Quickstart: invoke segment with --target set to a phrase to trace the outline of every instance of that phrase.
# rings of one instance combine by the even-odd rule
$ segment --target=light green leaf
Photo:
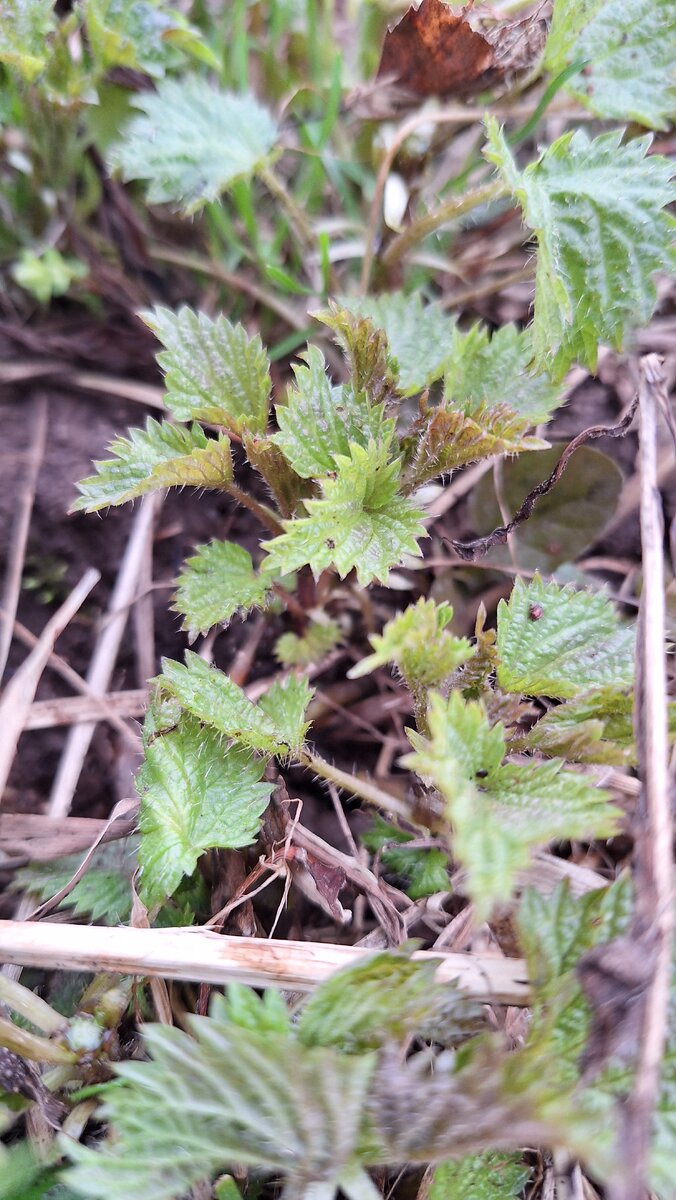
[[[437,962],[419,963],[402,954],[396,955],[386,952],[368,957],[364,962],[335,972],[317,990],[304,1005],[298,1025],[299,1041],[307,1046],[336,1046],[351,1054],[378,1047],[391,1038],[400,1041],[426,1023],[441,1008],[445,989],[435,982]]]
[[[414,750],[402,763],[431,781],[443,792],[453,830],[452,851],[467,873],[466,888],[481,916],[487,916],[495,902],[510,899],[517,871],[528,865],[532,849],[556,840],[594,836],[606,837],[617,831],[620,813],[609,804],[607,794],[589,783],[583,776],[562,770],[561,760],[520,765],[509,763],[501,765],[505,752],[505,737],[502,725],[491,727],[481,703],[463,700],[459,692],[453,692],[447,700],[432,692],[428,717],[430,738],[408,731]]]
[[[437,687],[475,654],[475,649],[467,638],[458,638],[446,629],[453,617],[453,608],[444,602],[440,605],[420,597],[416,604],[410,606],[387,623],[380,635],[371,635],[369,639],[375,651],[347,673],[353,678],[363,676],[384,665],[393,664],[398,668],[409,687]]]
[[[533,353],[531,330],[520,330],[514,325],[504,325],[489,337],[488,328],[478,323],[467,331],[453,330],[451,351],[445,372],[444,393],[448,405],[471,414],[474,408],[484,403],[490,406],[502,404],[533,425],[546,421],[560,401],[563,390],[544,373],[533,374],[530,369]]]
[[[250,338],[241,325],[233,325],[221,314],[213,322],[206,314],[184,307],[175,312],[162,307],[139,314],[166,349],[157,355],[157,361],[165,373],[166,405],[178,420],[200,420],[224,426],[239,435],[243,432],[262,433],[266,428],[271,384],[268,358],[258,334]]]
[[[391,361],[388,342],[384,329],[377,328],[370,316],[360,315],[329,301],[329,309],[313,314],[316,318],[333,330],[335,337],[345,356],[348,367],[348,375],[354,393],[365,393],[370,403],[375,405],[399,400],[396,364]]]
[[[373,438],[389,445],[394,431],[394,421],[384,419],[383,405],[371,406],[363,393],[355,395],[349,385],[333,387],[326,374],[324,357],[317,347],[312,346],[302,355],[303,365],[293,365],[296,385],[287,392],[286,404],[275,406],[279,430],[270,440],[278,445],[297,474],[304,478],[314,478],[335,471],[336,457],[348,455],[350,443],[354,442],[363,447]]]
[[[342,631],[338,623],[332,620],[320,622],[316,621],[311,622],[302,637],[290,632],[285,633],[278,638],[275,647],[275,656],[282,665],[288,667],[307,667],[314,663],[317,663],[339,644],[342,639]]]
[[[95,851],[86,872],[69,893],[58,905],[59,909],[72,909],[74,916],[85,918],[95,924],[100,923],[114,925],[126,922],[129,918],[132,903],[131,877],[135,868],[134,847],[126,840],[102,846]],[[82,863],[84,856],[84,852],[70,855],[48,862],[35,862],[17,872],[10,890],[29,892],[43,902],[52,898],[69,882]]]
[[[517,415],[513,410],[502,404],[491,405],[481,402],[466,412],[447,403],[426,409],[418,420],[413,424],[402,442],[406,457],[405,483],[407,491],[411,491],[441,474],[445,474],[469,463],[499,454],[510,455],[547,448],[549,443],[535,436],[525,436],[531,422],[529,418]]]
[[[58,250],[50,247],[38,256],[27,249],[23,251],[11,270],[12,276],[17,283],[43,304],[48,304],[53,297],[66,294],[74,281],[80,281],[88,275],[89,269],[85,263],[75,258],[62,255]]]
[[[402,830],[376,814],[371,829],[361,834],[360,841],[372,854],[380,850],[380,861],[384,869],[405,882],[405,889],[410,898],[415,899],[441,892],[448,892],[451,886],[448,873],[449,857],[443,849],[407,848],[406,843],[414,839],[414,834]]]
[[[633,626],[621,624],[613,606],[605,595],[546,583],[537,575],[529,584],[517,579],[508,604],[501,600],[498,609],[498,682],[503,689],[513,692],[567,699],[593,688],[610,687],[619,689],[631,686],[634,674],[633,657],[635,634]]]
[[[282,1034],[291,1032],[291,1019],[289,1011],[281,993],[274,988],[267,988],[261,996],[251,988],[239,983],[230,983],[224,996],[215,993],[212,1005],[211,1014],[239,1027],[263,1034],[269,1032]]]
[[[674,264],[675,258],[672,244],[675,222],[664,209],[676,196],[672,165],[663,157],[648,154],[650,137],[623,142],[623,131],[606,132],[592,141],[582,129],[564,134],[521,173],[517,170],[506,142],[494,119],[489,118],[486,156],[497,165],[521,205],[526,223],[537,234],[538,246],[533,339],[536,363],[559,380],[575,359],[594,371],[599,341],[620,348],[629,330],[648,323],[657,302],[653,274]]]
[[[250,554],[243,547],[231,542],[219,540],[197,547],[195,554],[186,560],[179,576],[174,609],[184,616],[183,628],[187,630],[192,641],[200,633],[205,634],[215,624],[227,624],[235,614],[249,611],[252,607],[263,607],[269,599],[272,580],[254,569]]]
[[[625,121],[635,121],[654,129],[666,129],[676,113],[676,3],[671,0],[592,0],[555,0],[551,30],[545,50],[545,66],[556,75],[575,59],[588,63],[585,73],[570,79],[565,87],[598,116]]]
[[[636,761],[633,728],[633,695],[610,688],[602,688],[596,691],[582,693],[573,699],[549,709],[530,729],[525,739],[525,746],[548,755],[556,755],[574,761],[621,765],[631,765]]]
[[[322,494],[321,499],[307,499],[304,503],[309,516],[283,522],[286,533],[262,545],[269,552],[272,566],[284,574],[309,563],[315,576],[333,565],[343,579],[353,568],[362,587],[376,580],[384,581],[389,570],[400,562],[404,554],[421,555],[417,539],[426,535],[421,522],[422,512],[398,492],[399,461],[387,462],[387,447],[371,443],[366,449],[353,442],[348,456],[337,455],[335,476],[318,480]]]
[[[481,1154],[441,1163],[434,1170],[427,1200],[510,1200],[520,1194],[530,1173],[528,1168],[524,1166],[520,1155],[488,1151]]]
[[[259,831],[261,815],[266,807],[274,785],[261,781],[265,763],[241,747],[227,747],[218,733],[202,726],[191,716],[183,715],[175,728],[146,740],[145,759],[136,779],[136,787],[141,799],[140,822],[141,841],[138,856],[140,868],[140,897],[148,907],[162,902],[174,893],[184,875],[191,875],[202,853],[212,847],[237,848],[253,844]]]
[[[329,1047],[305,1047],[287,1033],[253,1031],[228,1020],[221,1006],[216,1006],[212,1018],[188,1017],[194,1037],[169,1026],[145,1025],[144,1036],[152,1056],[151,1061],[115,1064],[121,1081],[107,1091],[103,1114],[114,1132],[114,1139],[94,1151],[68,1139],[63,1148],[76,1166],[66,1173],[67,1182],[89,1200],[124,1200],[141,1195],[147,1200],[177,1200],[195,1183],[237,1163],[286,1177],[290,1196],[309,1195],[304,1189],[315,1181],[329,1183],[353,1164],[364,1119],[367,1091],[375,1064],[373,1055],[347,1056]]]
[[[223,672],[207,664],[197,655],[189,651],[185,655],[185,666],[171,660],[163,659],[163,674],[157,679],[162,691],[177,699],[182,706],[205,724],[244,746],[265,754],[287,754],[301,746],[308,726],[303,719],[302,703],[308,704],[311,694],[306,680],[293,676],[273,686],[258,705],[254,705],[240,688]]]
[[[199,425],[195,424],[188,428],[148,418],[145,429],[130,429],[128,438],[116,437],[107,449],[115,457],[94,462],[97,474],[86,478],[77,485],[81,493],[70,510],[93,512],[112,505],[120,505],[149,491],[176,486],[192,486],[203,488],[226,489],[232,480],[232,464],[229,439],[223,433],[216,439],[209,439]]]
[[[133,118],[125,130],[123,140],[110,152],[111,167],[120,170],[126,180],[139,179],[147,181],[147,198],[150,203],[176,203],[188,214],[215,200],[238,180],[250,178],[269,159],[278,136],[277,126],[271,114],[250,94],[237,95],[218,90],[198,76],[185,76],[181,81],[163,79],[156,92],[143,92],[133,101],[142,114]]]
[[[341,299],[340,306],[349,312],[370,318],[377,329],[385,330],[393,365],[398,370],[398,387],[405,396],[414,395],[442,377],[450,354],[453,321],[436,303],[424,305],[419,292],[407,295],[402,292],[394,292],[370,297]]]
[[[218,70],[218,61],[201,38],[199,32],[176,9],[162,6],[151,0],[85,0],[84,13],[88,44],[96,63],[105,70],[117,67],[125,67],[143,71],[154,78],[161,78],[167,70],[180,65],[184,60],[184,52],[190,53]]]
[[[16,72],[28,83],[32,83],[47,65],[49,52],[49,36],[55,28],[54,11],[54,0],[0,0],[0,61]]]

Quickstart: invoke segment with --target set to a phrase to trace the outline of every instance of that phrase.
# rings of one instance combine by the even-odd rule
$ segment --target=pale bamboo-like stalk
[[[239,982],[257,987],[274,986],[295,991],[310,991],[337,970],[362,961],[375,953],[367,948],[328,943],[282,941],[226,936],[200,928],[162,929],[81,926],[76,924],[0,920],[0,962],[42,968],[168,978],[217,984]],[[436,979],[445,982],[456,981],[467,997],[486,1002],[525,1006],[529,1001],[529,985],[524,960],[485,955],[417,951],[413,957],[419,961],[440,961]]]

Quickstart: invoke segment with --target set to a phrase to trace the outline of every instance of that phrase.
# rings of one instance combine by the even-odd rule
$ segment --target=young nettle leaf
[[[74,916],[86,918],[93,923],[117,925],[129,919],[132,903],[131,880],[135,863],[134,848],[126,841],[107,844],[96,850],[84,875],[58,905],[59,909],[72,909]],[[48,862],[35,862],[17,872],[9,890],[27,892],[38,897],[40,902],[48,901],[69,883],[82,863],[84,856],[84,852],[70,855]]]
[[[421,296],[418,292],[407,295],[402,292],[393,292],[374,297],[341,299],[341,307],[356,315],[370,318],[376,328],[385,331],[390,353],[392,366],[396,368],[398,387],[404,396],[415,395],[442,377],[450,353],[453,322],[437,304],[424,305]]]
[[[271,595],[272,577],[254,569],[250,554],[243,547],[231,542],[219,540],[197,547],[195,554],[186,560],[179,576],[174,609],[184,616],[183,628],[187,630],[192,641],[200,633],[205,634],[215,624],[227,624],[236,613],[244,613],[255,607],[264,607]]]
[[[304,714],[312,695],[312,690],[305,679],[291,675],[286,680],[276,683],[255,706],[240,688],[223,672],[206,664],[200,656],[188,651],[183,665],[171,660],[163,659],[163,673],[157,681],[162,691],[177,699],[181,706],[207,725],[244,746],[267,755],[280,754],[285,755],[302,747],[309,724],[304,719]]]
[[[572,698],[593,688],[627,688],[633,683],[635,627],[621,623],[612,604],[605,595],[546,583],[537,575],[531,582],[516,581],[509,602],[501,601],[498,608],[498,662],[497,675],[499,686],[507,691],[565,699]]]
[[[552,841],[577,837],[610,836],[617,830],[620,813],[608,801],[608,796],[581,776],[563,770],[561,760],[521,765],[502,762],[506,751],[504,729],[500,724],[491,727],[482,704],[474,701],[465,702],[457,691],[446,700],[432,693],[429,712],[429,740],[409,730],[414,750],[402,762],[433,782],[446,798],[448,816],[453,828],[452,853],[467,871],[467,890],[481,915],[487,915],[495,902],[510,898],[517,872],[528,864],[532,849]]]
[[[633,730],[633,698],[631,694],[608,687],[579,695],[573,699],[549,709],[529,731],[523,744],[544,754],[565,757],[570,761],[589,762],[620,765],[633,765],[636,755]]]
[[[155,0],[86,0],[83,7],[88,45],[97,64],[105,70],[117,67],[126,67],[142,71],[155,78],[162,78],[166,71],[181,64],[186,52],[217,70],[218,61],[195,28],[175,9],[162,6]]]
[[[200,420],[223,426],[238,434],[247,431],[254,434],[264,432],[267,424],[271,384],[268,358],[258,334],[250,338],[241,325],[233,325],[221,314],[213,322],[206,314],[184,307],[175,312],[162,307],[139,314],[166,349],[156,356],[165,374],[166,406],[178,420]]]
[[[235,1025],[253,1032],[264,1034],[268,1032],[280,1034],[290,1034],[292,1027],[290,1013],[281,993],[274,988],[268,988],[260,996],[251,988],[238,983],[230,983],[224,996],[214,992],[211,1009],[211,1016],[221,1019],[225,1023]]]
[[[487,118],[487,157],[495,163],[522,207],[525,221],[537,235],[538,245],[533,341],[537,364],[560,380],[575,359],[594,371],[599,341],[620,348],[627,332],[648,322],[657,303],[653,274],[674,264],[673,237],[675,222],[664,209],[676,198],[672,164],[658,155],[648,155],[650,137],[623,142],[623,131],[609,131],[592,140],[581,130],[564,134],[532,163],[519,172],[504,136],[494,119]]]
[[[427,1200],[509,1200],[520,1195],[530,1173],[524,1165],[520,1155],[487,1151],[481,1154],[441,1163],[433,1171]]]
[[[333,387],[328,379],[323,355],[317,347],[312,346],[302,355],[303,365],[293,365],[296,386],[288,391],[285,404],[276,406],[276,414],[279,431],[270,438],[282,451],[296,473],[309,480],[335,471],[337,457],[348,455],[351,442],[365,448],[371,440],[389,445],[394,434],[394,421],[385,419],[383,405],[371,406],[364,393],[355,393],[350,385]]]
[[[384,953],[374,955],[363,962],[336,972],[312,995],[303,1008],[298,1025],[298,1038],[305,1046],[335,1046],[350,1054],[376,1048],[389,1039],[401,1040],[417,1030],[441,1010],[447,989],[435,982],[436,962],[416,963],[410,957]]]
[[[508,324],[497,330],[490,337],[486,326],[476,324],[466,332],[453,328],[450,354],[444,374],[444,395],[448,406],[470,414],[483,403],[489,406],[505,405],[519,418],[527,418],[531,426],[547,420],[560,401],[562,388],[553,382],[546,373],[530,373],[533,351],[531,331],[518,329],[515,325]]]
[[[397,667],[410,688],[438,686],[474,655],[475,649],[467,638],[458,638],[447,629],[453,617],[453,607],[447,603],[437,604],[420,596],[418,601],[396,616],[384,627],[382,634],[369,636],[374,652],[347,672],[351,678],[359,677],[390,663]]]
[[[420,521],[424,514],[398,491],[399,461],[388,462],[387,446],[371,443],[365,448],[355,443],[350,445],[349,455],[336,457],[335,475],[319,479],[322,497],[303,501],[309,516],[284,522],[285,533],[262,545],[270,554],[272,567],[286,574],[308,563],[316,576],[332,565],[343,579],[354,568],[359,582],[363,586],[376,580],[385,581],[388,571],[407,554],[421,556],[418,539],[427,535]]]
[[[334,331],[334,335],[346,358],[351,385],[355,393],[364,393],[372,405],[398,400],[396,363],[391,362],[387,337],[384,330],[376,327],[371,317],[360,315],[331,302],[328,310],[315,313],[315,317]]]
[[[343,1175],[356,1171],[367,1093],[375,1064],[373,1054],[345,1055],[330,1047],[306,1047],[288,1032],[246,1028],[218,1004],[211,1018],[188,1017],[193,1036],[170,1026],[144,1025],[144,1036],[152,1056],[151,1061],[115,1064],[120,1081],[108,1089],[102,1114],[114,1131],[114,1140],[95,1151],[69,1139],[66,1151],[75,1165],[67,1174],[67,1182],[90,1200],[128,1200],[130,1195],[142,1195],[150,1200],[179,1200],[199,1181],[237,1163],[286,1177],[289,1198],[317,1196],[333,1200]]]
[[[54,0],[0,0],[0,61],[15,71],[28,83],[33,82],[45,68],[49,54],[49,36],[55,28],[54,9]]]
[[[293,515],[301,498],[312,494],[313,483],[304,479],[294,471],[286,457],[271,436],[259,436],[244,433],[243,445],[249,463],[262,477],[270,490],[282,516],[288,518]]]
[[[203,727],[194,717],[184,714],[174,729],[146,739],[145,759],[136,779],[136,788],[141,798],[140,821],[141,841],[138,854],[140,870],[140,897],[148,907],[162,902],[173,894],[184,875],[192,874],[199,858],[207,849],[215,847],[234,848],[250,845],[255,841],[273,785],[261,780],[265,763],[243,747],[226,745],[216,730]]]
[[[186,76],[180,81],[164,79],[155,92],[145,92],[136,96],[133,103],[143,114],[133,118],[125,130],[123,139],[110,154],[111,167],[120,171],[126,180],[147,180],[147,198],[150,203],[177,203],[187,215],[216,199],[238,180],[251,178],[269,159],[278,137],[277,125],[271,114],[250,94],[237,95],[218,90],[198,76]]]
[[[445,474],[469,463],[498,454],[514,454],[547,448],[549,443],[535,436],[526,436],[526,432],[532,423],[529,418],[517,415],[512,409],[503,404],[492,406],[482,402],[465,411],[446,402],[427,409],[411,427],[402,443],[406,458],[405,481],[406,490],[411,491],[441,474]]]
[[[361,835],[361,843],[372,853],[380,852],[380,861],[385,869],[404,881],[407,894],[414,900],[440,892],[448,892],[451,886],[448,873],[449,857],[445,850],[433,848],[408,848],[406,844],[414,839],[414,834],[404,831],[376,814],[371,828]]]
[[[305,632],[301,637],[289,631],[279,637],[275,645],[275,654],[281,665],[289,667],[306,667],[318,662],[342,641],[342,632],[338,623],[332,620],[322,622],[312,621]]]
[[[676,43],[676,6],[673,0],[592,0],[582,4],[574,0],[556,0],[549,37],[545,49],[544,66],[556,76],[573,61],[585,61],[585,74],[578,73],[567,81],[566,88],[593,112],[602,117],[637,122],[653,129],[666,130],[676,111],[676,87],[673,74],[674,50]]]
[[[232,463],[229,438],[222,434],[211,440],[196,422],[188,428],[148,418],[145,429],[130,429],[128,438],[115,438],[107,448],[114,458],[94,462],[98,474],[86,478],[77,485],[81,494],[70,508],[72,512],[83,510],[93,512],[112,505],[120,505],[150,491],[176,486],[192,486],[203,488],[226,489],[232,481]]]

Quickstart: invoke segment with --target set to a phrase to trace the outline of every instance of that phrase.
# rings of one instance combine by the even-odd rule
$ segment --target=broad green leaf
[[[654,129],[666,129],[676,113],[676,78],[674,67],[676,56],[676,5],[673,0],[593,0],[555,0],[551,30],[545,50],[545,66],[557,75],[568,63],[578,60],[587,62],[584,74],[578,74],[566,84],[567,89],[599,116],[624,121],[634,121]]]
[[[77,485],[81,493],[70,510],[93,512],[109,506],[122,504],[150,491],[176,486],[192,486],[203,488],[226,489],[232,481],[232,463],[229,438],[222,434],[211,440],[197,423],[188,428],[148,418],[145,429],[130,429],[128,438],[115,438],[107,450],[115,457],[94,462],[97,474],[86,478]]]
[[[227,987],[225,996],[215,993],[212,1003],[211,1015],[222,1018],[225,1022],[262,1034],[269,1032],[281,1034],[289,1033],[291,1029],[291,1019],[289,1011],[281,993],[274,988],[267,988],[261,996],[251,988],[239,983],[231,983]]]
[[[142,92],[133,102],[142,113],[133,118],[125,130],[122,141],[111,151],[110,164],[128,180],[139,179],[147,182],[147,198],[150,203],[176,203],[188,215],[214,200],[240,179],[249,179],[270,157],[278,136],[277,126],[271,114],[250,94],[237,95],[219,90],[197,76],[186,76],[180,81],[166,79],[160,82],[156,92]]]
[[[136,778],[136,787],[141,799],[139,827],[141,836],[138,858],[140,869],[140,897],[147,906],[161,903],[175,891],[184,875],[192,874],[199,858],[207,849],[215,847],[236,848],[250,845],[255,841],[273,785],[261,780],[265,763],[241,747],[227,747],[218,733],[203,726],[191,716],[184,715],[174,729],[146,740],[145,760]]]
[[[45,68],[49,55],[49,36],[55,28],[54,11],[54,0],[0,0],[0,61],[16,72],[28,83],[32,83]]]
[[[336,1194],[339,1175],[356,1161],[367,1094],[375,1064],[373,1054],[347,1056],[329,1047],[306,1047],[287,1032],[251,1030],[226,1018],[222,1006],[216,1006],[212,1018],[188,1017],[193,1036],[169,1026],[144,1025],[144,1033],[152,1061],[115,1064],[120,1081],[108,1089],[102,1115],[113,1131],[113,1140],[94,1150],[69,1140],[64,1150],[76,1165],[66,1173],[67,1183],[90,1200],[128,1200],[131,1195],[151,1200],[178,1200],[197,1182],[235,1164],[286,1177],[289,1196],[310,1195],[304,1189],[315,1182],[335,1183],[328,1196]]]
[[[610,687],[619,689],[631,686],[634,674],[633,659],[635,627],[621,623],[612,604],[605,595],[545,583],[537,576],[530,582],[516,581],[509,602],[501,601],[498,608],[498,683],[504,689],[513,692],[567,699],[594,688]]]
[[[364,448],[372,438],[389,445],[394,431],[394,421],[384,419],[383,405],[371,406],[363,393],[355,394],[349,385],[333,387],[328,379],[323,355],[317,347],[311,346],[302,356],[303,364],[293,366],[296,386],[288,390],[285,404],[276,406],[276,414],[279,431],[270,438],[282,451],[297,474],[309,479],[324,475],[335,470],[337,456],[346,456],[353,441]]]
[[[550,755],[564,757],[570,761],[623,765],[633,765],[636,755],[633,730],[633,695],[613,688],[603,688],[583,694],[549,709],[530,729],[524,741],[525,747]]]
[[[510,535],[517,562],[523,568],[553,571],[563,563],[572,562],[599,538],[615,512],[623,486],[622,472],[612,458],[589,446],[581,446],[552,491],[538,498],[531,516]],[[516,513],[524,499],[553,472],[565,447],[560,441],[540,453],[507,461],[502,464],[501,495],[508,515]],[[494,476],[487,472],[471,491],[470,504],[472,522],[477,534],[482,535],[503,524],[503,517],[496,494]],[[490,549],[485,561],[504,564],[513,562],[508,547],[498,545]]]
[[[163,659],[163,673],[157,681],[162,691],[177,699],[181,706],[207,725],[244,746],[265,754],[288,754],[302,745],[308,725],[304,720],[304,711],[312,694],[306,680],[291,676],[273,686],[257,705],[253,704],[239,687],[223,672],[209,665],[197,655],[187,651],[184,666],[172,660]]]
[[[672,242],[676,221],[664,210],[676,196],[671,163],[658,155],[648,155],[650,137],[623,142],[623,131],[605,132],[592,141],[583,130],[566,133],[519,173],[504,137],[493,118],[487,118],[487,157],[496,164],[522,207],[525,222],[537,235],[538,245],[533,340],[536,363],[559,380],[575,359],[594,371],[599,341],[620,348],[628,331],[648,323],[657,301],[653,275],[676,262]]]
[[[366,449],[353,442],[348,456],[336,456],[335,477],[320,478],[321,498],[304,500],[308,516],[284,522],[285,533],[262,545],[269,552],[272,566],[284,574],[309,563],[315,577],[332,565],[343,579],[354,568],[361,587],[377,580],[384,581],[389,570],[400,562],[405,553],[420,557],[419,538],[426,535],[421,522],[422,512],[398,492],[399,461],[388,462],[386,446],[370,443]]]
[[[135,868],[134,848],[126,840],[101,846],[95,852],[85,874],[59,904],[59,909],[72,909],[74,916],[86,918],[91,922],[115,925],[126,922],[129,918],[132,904],[131,877]],[[83,851],[48,862],[34,862],[16,873],[11,889],[29,892],[44,902],[56,895],[71,879],[82,863],[84,856]]]
[[[520,1155],[487,1151],[481,1154],[441,1163],[434,1168],[427,1200],[507,1200],[519,1196],[531,1172],[524,1165]]]
[[[264,607],[270,596],[271,578],[255,571],[250,554],[243,547],[231,542],[219,540],[197,547],[195,554],[186,560],[179,576],[174,609],[184,616],[183,628],[187,630],[192,641],[200,633],[205,634],[215,624],[227,624],[235,614],[249,611],[252,607]]]
[[[282,665],[289,667],[307,667],[323,658],[342,641],[342,631],[338,623],[332,620],[320,622],[316,621],[311,622],[302,637],[289,631],[280,636],[275,645],[275,656]]]
[[[317,990],[304,1005],[298,1024],[299,1041],[307,1046],[336,1046],[351,1054],[378,1047],[391,1038],[401,1041],[428,1021],[442,1005],[445,989],[435,982],[437,962],[419,963],[402,954],[395,956],[388,952],[368,957],[365,961],[335,972]]]
[[[402,443],[406,458],[405,481],[407,490],[411,491],[441,474],[445,474],[469,463],[496,455],[511,455],[548,448],[549,442],[525,433],[531,424],[530,419],[516,414],[513,410],[502,404],[490,405],[482,402],[475,406],[468,405],[468,411],[444,403],[426,410],[411,427]]]
[[[376,814],[372,828],[361,834],[360,842],[373,853],[380,851],[380,861],[384,869],[404,881],[407,894],[414,900],[441,892],[448,892],[451,886],[448,873],[449,855],[442,849],[408,848],[406,843],[414,839],[414,834],[402,830]]]
[[[544,373],[532,374],[530,367],[533,355],[531,330],[520,330],[514,325],[505,325],[490,335],[486,326],[476,324],[466,332],[453,329],[451,350],[444,377],[444,395],[449,406],[471,413],[474,407],[484,403],[490,406],[503,404],[519,417],[527,418],[531,425],[546,421],[560,402],[562,390]]]
[[[552,841],[593,836],[606,837],[617,831],[619,813],[608,801],[608,794],[591,785],[584,776],[564,771],[560,760],[520,765],[501,762],[506,750],[503,726],[491,726],[481,703],[463,700],[459,692],[452,692],[447,701],[433,692],[430,698],[428,739],[408,730],[414,749],[402,762],[431,781],[443,792],[452,829],[452,854],[467,871],[467,889],[480,915],[487,916],[495,902],[510,899],[517,872],[529,864],[532,849]]]
[[[271,384],[268,358],[258,334],[250,338],[241,325],[233,325],[221,314],[213,322],[206,314],[184,307],[175,312],[162,307],[139,314],[166,349],[156,357],[165,374],[166,406],[178,420],[201,420],[224,426],[239,435],[243,432],[262,433],[266,428]]]
[[[436,303],[424,305],[419,292],[406,295],[402,292],[394,292],[372,297],[340,299],[341,308],[357,315],[371,318],[375,327],[385,332],[393,366],[398,371],[398,387],[405,396],[414,395],[442,377],[450,354],[453,322]]]
[[[410,687],[438,687],[460,666],[474,655],[475,650],[467,638],[458,638],[447,629],[453,617],[453,608],[444,602],[440,605],[420,597],[416,604],[410,606],[387,623],[380,635],[371,635],[369,639],[374,652],[349,671],[350,677],[360,677],[384,665],[395,664]]]
[[[85,0],[84,15],[88,42],[92,55],[99,66],[106,70],[117,67],[126,67],[143,71],[154,78],[161,78],[167,70],[180,65],[184,60],[184,52],[191,53],[218,70],[218,61],[201,38],[199,32],[176,9],[163,6],[152,0]]]

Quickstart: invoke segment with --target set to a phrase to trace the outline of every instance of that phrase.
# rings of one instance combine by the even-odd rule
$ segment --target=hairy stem
[[[255,514],[263,526],[275,535],[284,534],[284,529],[276,514],[266,505],[258,501],[234,483],[229,483],[225,489],[231,497]]]
[[[352,794],[385,811],[402,817],[408,821],[412,821],[411,807],[396,796],[384,790],[367,780],[344,771],[327,762],[319,756],[308,752],[300,752],[299,762],[320,777],[334,784],[339,788]]]
[[[273,196],[281,204],[289,219],[291,227],[298,242],[305,247],[313,247],[315,240],[311,225],[302,209],[297,203],[283,181],[270,166],[264,166],[259,173],[260,178]]]
[[[500,181],[493,181],[468,193],[462,197],[449,200],[438,208],[415,221],[405,230],[394,239],[382,256],[382,264],[387,270],[397,265],[413,246],[424,240],[428,235],[466,213],[482,205],[506,195],[508,190],[505,184]]]

